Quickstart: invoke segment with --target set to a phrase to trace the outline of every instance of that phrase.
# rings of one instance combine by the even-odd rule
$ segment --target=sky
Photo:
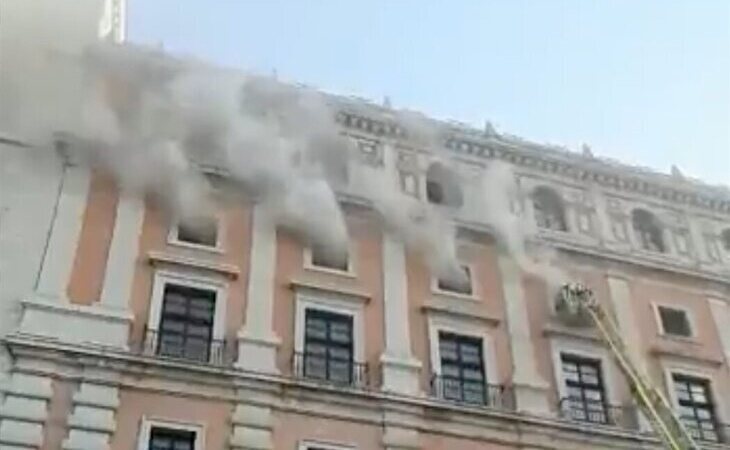
[[[502,0],[236,0],[128,0],[128,40],[161,46],[175,53],[191,55],[218,64],[264,74],[276,73],[280,79],[308,84],[329,92],[360,96],[379,102],[388,95],[394,108],[416,109],[439,119],[458,120],[480,128],[489,120],[501,132],[515,134],[531,141],[561,145],[576,151],[586,142],[596,155],[668,172],[674,163],[684,174],[715,184],[730,185],[730,0]]]

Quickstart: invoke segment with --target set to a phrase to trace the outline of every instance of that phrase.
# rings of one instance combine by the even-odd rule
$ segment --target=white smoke
[[[215,67],[191,58],[173,57],[156,49],[96,42],[93,33],[82,33],[99,13],[100,1],[80,0],[72,7],[43,0],[44,8],[28,8],[26,3],[11,0],[11,11],[2,11],[5,27],[0,38],[0,126],[37,142],[50,141],[55,131],[63,130],[86,141],[87,160],[111,171],[125,188],[156,196],[172,215],[193,219],[210,209],[211,188],[198,163],[217,165],[269,210],[278,223],[305,239],[338,251],[346,247],[347,231],[335,190],[346,176],[353,152],[348,140],[340,136],[334,112],[322,94],[309,89],[287,85],[272,79]],[[463,277],[457,258],[455,224],[445,211],[405,195],[389,173],[360,165],[357,187],[379,213],[387,227],[424,256],[435,273],[454,279]],[[492,226],[506,249],[531,273],[552,272],[549,257],[537,262],[528,254],[524,243],[534,234],[513,211],[511,205],[519,196],[513,174],[507,165],[492,164],[482,178],[482,219]],[[443,153],[438,123],[418,113],[402,111],[393,113],[418,144],[434,153],[448,167],[451,157]],[[33,15],[34,9],[56,13]]]

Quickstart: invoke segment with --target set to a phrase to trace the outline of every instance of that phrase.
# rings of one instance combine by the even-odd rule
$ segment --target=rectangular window
[[[165,428],[161,427],[152,427],[150,431],[148,450],[195,450],[196,432],[187,430]]]
[[[419,195],[418,176],[414,173],[403,171],[399,171],[399,175],[401,187],[402,191],[408,195],[412,196],[417,198]]]
[[[209,362],[213,326],[216,295],[215,291],[171,284],[167,284],[164,289],[162,310],[157,339],[157,353],[162,356],[180,358],[203,362]]]
[[[564,412],[568,413],[570,418],[581,421],[600,423],[608,423],[608,419],[604,388],[601,373],[600,361],[566,354],[562,354],[561,358],[563,378],[566,386],[567,396],[564,400]]]
[[[439,332],[439,354],[441,365],[441,372],[438,377],[436,387],[438,395],[445,399],[474,404],[487,404],[487,397],[483,356],[483,344],[481,339],[472,337],[443,332]]]
[[[311,265],[317,267],[344,272],[350,272],[349,257],[348,252],[320,245],[311,245]]]
[[[472,278],[471,270],[469,266],[462,266],[463,276],[459,279],[437,279],[437,288],[442,291],[456,293],[464,295],[473,295]]]
[[[672,308],[664,306],[658,306],[658,311],[662,329],[665,334],[687,337],[691,337],[692,333],[688,317],[686,311],[679,309]]]
[[[179,242],[200,246],[209,247],[218,247],[218,220],[214,217],[198,217],[196,218],[179,222],[174,232],[174,239]]]
[[[681,375],[673,375],[676,396],[679,407],[679,414],[685,425],[689,433],[696,439],[715,442],[719,441],[718,425],[717,424],[713,402],[710,393],[709,381],[703,379]]]
[[[307,309],[305,315],[305,325],[303,367],[303,375],[308,378],[321,379],[344,384],[352,384],[354,372],[353,347],[353,316],[312,309]]]

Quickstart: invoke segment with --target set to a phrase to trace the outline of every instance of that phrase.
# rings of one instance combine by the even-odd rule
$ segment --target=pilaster
[[[43,430],[48,414],[48,408],[52,395],[52,381],[50,377],[17,370],[10,375],[4,400],[0,409],[0,448],[37,450],[43,442]]]
[[[503,285],[506,319],[513,362],[513,385],[515,393],[517,411],[546,415],[551,413],[548,400],[549,385],[538,372],[535,362],[535,353],[528,318],[527,306],[522,285],[522,275],[519,267],[515,260],[508,255],[501,254],[498,258],[498,264],[500,269]]]
[[[238,342],[239,348],[237,366],[243,369],[257,372],[278,373],[276,358],[279,341],[273,330],[273,314],[274,286],[276,263],[276,226],[274,221],[261,205],[255,205],[253,213],[253,218],[250,269],[247,296],[246,316],[245,324],[238,334]]]
[[[235,409],[232,420],[233,428],[230,443],[231,450],[273,450],[273,417],[271,408],[263,406],[239,403]]]
[[[113,374],[91,372],[87,371],[78,389],[73,396],[73,411],[68,420],[69,431],[67,439],[63,443],[63,450],[97,450],[108,449],[110,440],[116,428],[115,412],[119,405],[119,389],[114,384]]]

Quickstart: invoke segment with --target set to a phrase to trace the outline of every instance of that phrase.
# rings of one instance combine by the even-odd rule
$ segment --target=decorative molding
[[[682,178],[679,183],[675,177],[585,155],[574,154],[564,149],[534,143],[508,136],[487,135],[462,127],[454,127],[444,123],[434,122],[434,132],[439,125],[447,129],[443,143],[444,147],[458,154],[487,159],[499,159],[520,167],[534,170],[583,183],[594,183],[606,188],[627,192],[676,204],[682,204],[730,216],[730,192],[727,188],[710,186]],[[408,139],[409,133],[404,127],[389,119],[377,119],[370,115],[342,110],[337,115],[337,121],[345,127],[378,136],[386,136],[398,139]]]
[[[216,273],[235,280],[240,274],[240,269],[236,266],[229,264],[219,263],[211,261],[207,261],[202,259],[183,256],[165,252],[151,251],[148,254],[148,260],[153,266],[162,265],[170,265],[183,266],[189,269],[194,269],[203,271]]]
[[[363,291],[356,288],[347,287],[341,283],[329,283],[316,280],[304,279],[296,278],[289,281],[289,285],[293,290],[311,295],[324,295],[328,297],[336,296],[337,298],[346,297],[348,301],[354,301],[358,303],[368,303],[372,296],[369,292]]]

